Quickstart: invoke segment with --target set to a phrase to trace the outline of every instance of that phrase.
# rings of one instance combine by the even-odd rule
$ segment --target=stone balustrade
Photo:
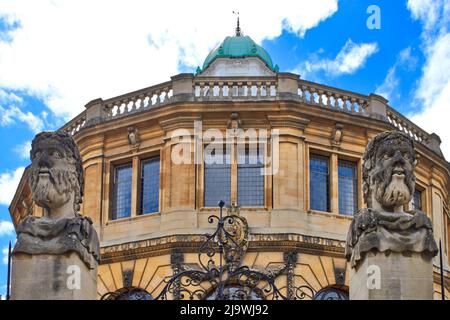
[[[86,105],[86,109],[60,129],[75,135],[85,127],[143,111],[155,107],[169,104],[173,102],[192,101],[213,101],[248,100],[252,101],[277,100],[296,100],[312,106],[370,117],[387,122],[394,128],[408,134],[417,141],[423,143],[439,154],[442,154],[439,147],[440,141],[436,135],[427,133],[388,105],[386,99],[375,94],[364,95],[300,79],[298,75],[289,73],[280,73],[276,76],[268,77],[215,77],[195,76],[191,74],[180,74],[171,78],[171,81],[149,87],[106,100],[99,99],[92,101]]]
[[[386,111],[386,115],[389,122],[392,125],[398,130],[403,132],[411,136],[415,141],[427,143],[429,134],[423,130],[389,106],[387,106]]]
[[[113,98],[104,101],[103,105],[105,114],[107,119],[115,118],[139,111],[143,111],[153,107],[168,103],[173,95],[172,86],[172,82],[168,82],[143,89],[123,95]]]
[[[70,121],[63,126],[63,127],[58,130],[63,131],[64,131],[72,135],[76,134],[78,132],[85,126],[86,122],[86,111],[84,111],[78,115]]]
[[[202,78],[194,80],[194,96],[196,101],[201,101],[213,99],[214,100],[241,99],[263,99],[265,100],[270,99],[274,100],[277,95],[277,81],[276,77],[268,77],[262,78],[258,77],[252,78],[247,77],[239,78],[234,78],[222,77],[220,78]]]
[[[305,103],[338,110],[346,112],[361,113],[365,113],[365,109],[369,106],[370,101],[369,97],[355,93],[338,89],[336,88],[326,86],[303,80],[299,80],[298,94],[301,100]]]

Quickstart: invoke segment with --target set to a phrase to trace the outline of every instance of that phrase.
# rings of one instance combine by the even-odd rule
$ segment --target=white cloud
[[[8,248],[6,247],[2,249],[2,263],[6,265],[8,264]]]
[[[427,59],[416,95],[416,97],[424,107],[419,113],[410,115],[411,119],[421,127],[429,132],[435,132],[441,137],[442,143],[441,148],[447,159],[450,159],[450,127],[448,123],[450,116],[450,33],[440,37],[436,41],[430,48]]]
[[[9,92],[6,91],[0,88],[0,102],[3,103],[11,103],[11,102],[16,103],[20,103],[24,100],[22,98],[13,93]]]
[[[4,109],[1,105],[0,108],[0,125],[4,126],[13,124],[19,121],[26,124],[29,128],[31,130],[35,133],[42,131],[44,127],[44,122],[41,117],[37,116],[30,111],[24,112],[17,106],[12,105]]]
[[[415,70],[418,62],[418,58],[414,55],[412,53],[412,47],[408,47],[400,51],[398,59],[396,63],[400,66],[401,66],[410,71],[411,71]]]
[[[302,74],[313,74],[319,71],[324,71],[329,75],[336,76],[346,74],[352,74],[363,66],[369,57],[378,51],[378,45],[375,43],[366,43],[356,44],[349,38],[334,59],[313,59],[313,61],[308,61],[298,67],[298,69],[303,71]]]
[[[416,68],[418,62],[418,58],[412,54],[412,50],[411,47],[407,47],[399,52],[398,56],[394,64],[388,71],[383,83],[376,88],[375,92],[389,100],[395,98],[400,99],[400,94],[398,90],[398,87],[400,83],[400,80],[396,73],[399,68],[404,69],[408,71],[414,71]]]
[[[396,91],[400,81],[398,77],[396,75],[396,66],[394,66],[389,69],[387,74],[382,84],[376,88],[375,93],[376,93],[384,97],[389,100],[392,100],[394,92]]]
[[[450,10],[450,3],[446,0],[408,0],[407,6],[411,13],[414,19],[419,20],[423,23],[424,30],[427,33],[441,32],[450,19],[448,14]]]
[[[0,221],[0,237],[2,236],[9,235],[13,235],[14,233],[14,226],[11,222],[7,221]]]
[[[257,42],[279,36],[284,28],[303,36],[305,32],[333,14],[337,11],[337,0],[312,1],[308,0],[250,1],[231,0],[217,4],[204,0],[194,2],[169,0],[156,2],[152,1],[68,1],[32,0],[28,1],[2,0],[0,4],[0,15],[19,22],[20,27],[11,32],[13,41],[0,43],[0,87],[23,90],[43,100],[56,115],[68,117],[77,114],[87,102],[98,97],[107,98],[167,80],[177,72],[180,63],[194,67],[201,64],[208,53],[216,44],[234,31],[235,21],[232,11],[238,9],[241,14],[241,26],[245,34],[249,35]]]
[[[450,128],[447,121],[450,117],[450,45],[450,2],[443,0],[430,1],[422,0],[408,0],[408,6],[413,17],[421,22],[423,26],[422,41],[422,45],[426,60],[422,71],[422,75],[415,96],[416,100],[422,107],[420,112],[409,115],[413,121],[426,130],[430,132],[435,132],[441,137],[442,143],[441,148],[447,159],[450,159]]]
[[[14,148],[14,152],[22,159],[25,160],[30,158],[31,142],[32,141],[27,141],[23,143],[18,145]]]
[[[0,173],[0,204],[9,206],[14,196],[14,194],[17,188],[25,168],[24,167],[20,167],[12,172],[6,172]]]

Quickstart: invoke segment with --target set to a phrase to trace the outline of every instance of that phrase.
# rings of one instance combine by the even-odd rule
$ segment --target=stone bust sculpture
[[[415,182],[414,169],[417,162],[414,147],[414,142],[412,138],[401,132],[383,132],[374,137],[369,143],[363,157],[363,189],[364,199],[367,204],[368,208],[361,209],[355,214],[347,236],[346,257],[351,263],[352,268],[356,266],[359,260],[363,258],[364,254],[372,250],[380,252],[414,252],[427,254],[431,257],[437,255],[437,247],[433,235],[431,222],[425,213],[418,210],[404,211],[404,206],[410,202],[415,189]]]
[[[43,217],[29,216],[22,220],[17,229],[17,241],[13,253],[44,254],[63,254],[75,251],[90,268],[94,266],[99,257],[99,243],[97,235],[90,218],[79,215],[80,204],[83,194],[83,172],[80,154],[74,140],[70,135],[60,132],[44,132],[37,135],[33,140],[30,154],[32,162],[30,168],[29,184],[34,202],[45,209]]]

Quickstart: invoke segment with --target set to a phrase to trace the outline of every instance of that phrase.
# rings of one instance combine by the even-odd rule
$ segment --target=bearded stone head
[[[72,216],[79,211],[83,193],[83,178],[81,158],[77,147],[72,137],[66,133],[60,132],[42,132],[36,136],[32,142],[32,147],[30,155],[32,161],[29,182],[34,201],[40,206],[44,208],[49,216],[66,216]],[[62,207],[64,212],[60,212]]]
[[[409,202],[414,192],[415,182],[414,169],[417,162],[414,147],[414,142],[412,138],[404,133],[396,131],[390,132],[383,132],[374,137],[369,143],[363,158],[364,162],[363,169],[363,188],[364,198],[369,208],[376,208],[391,212],[396,211],[401,211],[404,204]]]

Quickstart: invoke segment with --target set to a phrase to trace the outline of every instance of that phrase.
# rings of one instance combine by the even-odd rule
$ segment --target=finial
[[[239,12],[237,12],[233,11],[233,14],[237,15],[237,25],[235,34],[237,37],[241,36],[241,31],[239,17]]]

